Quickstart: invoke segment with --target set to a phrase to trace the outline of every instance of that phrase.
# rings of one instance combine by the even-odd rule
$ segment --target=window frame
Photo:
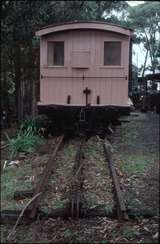
[[[61,67],[65,67],[65,41],[63,40],[59,40],[61,41],[55,40],[57,41],[47,41],[47,67],[56,67],[54,68],[58,67],[56,68]],[[54,61],[54,43],[63,43],[63,65],[61,64],[55,64]],[[53,60],[52,65],[49,61],[49,45],[51,42],[53,46],[52,49],[53,47],[52,52],[52,56],[53,54],[52,58]]]
[[[104,67],[108,68],[112,68],[121,67],[123,66],[122,61],[122,53],[123,55],[122,50],[122,41],[118,40],[115,41],[114,39],[114,41],[110,40],[106,40],[108,41],[103,41],[103,67],[106,68]],[[120,43],[120,48],[121,46],[120,53],[120,64],[114,64],[116,65],[112,64],[108,65],[110,64],[105,64],[105,43],[109,43],[107,42],[112,43]]]

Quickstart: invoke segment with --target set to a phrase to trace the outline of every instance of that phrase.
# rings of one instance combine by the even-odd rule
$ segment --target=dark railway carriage
[[[50,26],[44,28],[36,32],[36,35],[40,37],[40,100],[38,106],[39,113],[46,114],[56,126],[62,129],[66,125],[73,125],[73,121],[78,124],[78,121],[85,121],[99,127],[112,122],[121,114],[125,114],[129,111],[128,98],[129,62],[130,43],[132,32],[129,28],[108,24],[104,22],[73,22]]]

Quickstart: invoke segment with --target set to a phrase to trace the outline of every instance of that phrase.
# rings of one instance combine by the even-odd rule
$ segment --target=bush
[[[27,119],[21,123],[19,127],[19,132],[27,133],[28,131],[28,133],[39,134],[40,127],[36,119]]]
[[[34,152],[37,147],[41,144],[43,143],[43,139],[41,138],[35,123],[33,119],[32,121],[27,120],[22,123],[19,130],[18,129],[17,135],[16,137],[11,139],[8,136],[9,145],[9,149],[11,153],[11,159],[14,155],[15,156],[20,152],[25,152],[29,153]]]

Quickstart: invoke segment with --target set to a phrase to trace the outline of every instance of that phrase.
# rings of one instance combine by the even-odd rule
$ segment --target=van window
[[[48,65],[51,66],[57,65],[58,66],[63,66],[64,64],[64,42],[48,42]]]
[[[120,66],[121,64],[121,42],[104,42],[104,65],[109,66]]]

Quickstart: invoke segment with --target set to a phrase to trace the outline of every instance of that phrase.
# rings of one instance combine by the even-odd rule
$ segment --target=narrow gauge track
[[[47,184],[52,173],[54,169],[55,164],[54,163],[56,159],[57,154],[61,147],[65,139],[65,135],[61,135],[58,139],[54,151],[51,146],[52,153],[42,173],[42,175],[35,188],[33,192],[20,192],[16,193],[18,199],[23,198],[27,196],[32,196],[33,198],[37,195],[40,194],[29,206],[25,211],[23,216],[22,223],[30,222],[36,219],[38,214],[40,218],[44,218],[53,217],[53,218],[60,217],[88,217],[103,216],[117,218],[120,220],[126,220],[130,217],[134,217],[138,214],[127,210],[125,205],[124,200],[120,186],[118,177],[115,170],[114,163],[112,158],[111,145],[104,140],[103,141],[103,145],[105,157],[108,163],[108,167],[110,172],[110,176],[112,180],[112,183],[114,195],[114,199],[116,208],[113,208],[112,212],[107,212],[104,206],[100,206],[94,209],[87,209],[85,205],[85,200],[83,196],[84,169],[84,149],[87,142],[87,138],[85,136],[80,138],[80,141],[76,152],[74,164],[72,170],[72,178],[70,186],[70,194],[69,201],[64,208],[58,209],[54,209],[50,214],[46,214],[39,208],[39,204],[42,197],[45,192]],[[4,223],[15,221],[18,217],[21,211],[5,210],[1,212],[1,222]],[[143,213],[138,213],[147,217],[154,216],[154,213],[143,211]],[[107,169],[107,163],[106,164],[106,171]]]
[[[35,196],[40,193],[43,193],[45,190],[47,183],[52,172],[53,165],[56,158],[57,153],[60,148],[62,144],[64,139],[64,135],[62,135],[59,139],[55,148],[49,159],[45,169],[44,170],[42,176],[40,180],[37,184],[36,188],[35,188],[33,196]],[[29,216],[29,218],[30,218],[34,219],[36,215],[38,207],[38,204],[40,200],[40,195],[38,198],[37,197],[31,206],[30,205],[30,210],[31,212]]]
[[[77,217],[77,219],[80,215],[80,211],[83,204],[83,179],[84,181],[83,172],[83,168],[84,170],[83,164],[84,154],[83,147],[85,143],[86,139],[87,138],[83,138],[80,140],[80,144],[78,146],[75,159],[75,163],[73,167],[73,176],[71,184],[71,197],[70,201],[71,211],[71,216],[73,217]]]

